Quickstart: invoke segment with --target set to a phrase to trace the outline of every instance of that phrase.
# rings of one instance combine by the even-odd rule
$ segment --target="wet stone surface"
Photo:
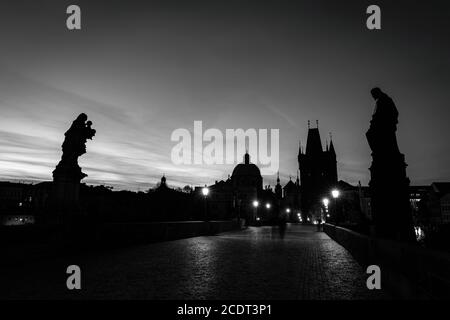
[[[289,225],[284,239],[280,239],[277,228],[267,227],[252,227],[243,231],[229,232],[214,236],[192,238],[105,251],[32,263],[19,267],[1,269],[0,298],[77,299],[261,299],[383,299],[389,296],[381,290],[368,290],[366,286],[366,273],[346,250],[322,232],[317,232],[314,226]],[[66,286],[66,267],[72,263],[81,267],[81,290],[68,290]]]

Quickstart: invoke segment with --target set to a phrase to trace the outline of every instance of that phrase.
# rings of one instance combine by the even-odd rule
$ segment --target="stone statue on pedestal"
[[[411,210],[409,202],[409,180],[406,175],[406,164],[404,159],[404,155],[400,153],[397,141],[396,134],[398,119],[398,111],[392,99],[378,88],[373,88],[371,93],[376,102],[375,109],[370,123],[370,127],[366,134],[369,145],[372,151],[371,180],[369,184],[371,196],[371,208],[375,231],[376,236],[404,241],[415,241]]]
[[[86,145],[87,139],[92,139],[97,131],[91,128],[92,122],[87,120],[87,114],[81,113],[73,122],[70,128],[66,131],[64,141],[62,145],[62,149],[63,153],[60,161],[53,172],[54,198],[58,210],[74,212],[78,210],[79,190],[80,181],[87,175],[82,172],[78,164],[78,158],[86,152]]]
[[[81,172],[81,169],[78,164],[78,158],[86,152],[86,145],[87,139],[92,139],[96,132],[95,130],[91,128],[92,122],[87,120],[87,114],[81,113],[73,122],[70,128],[65,132],[65,139],[62,145],[62,150],[63,152],[61,160],[57,166],[55,171],[58,171],[58,168],[64,168],[72,170],[74,175],[80,177],[80,180],[88,175]]]

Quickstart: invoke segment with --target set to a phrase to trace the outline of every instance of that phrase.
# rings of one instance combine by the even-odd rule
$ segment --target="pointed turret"
[[[318,128],[311,128],[308,130],[308,134],[306,148],[306,155],[319,154],[323,152],[323,148],[322,148],[320,136]]]
[[[333,144],[332,139],[330,142],[329,152],[333,155],[336,156],[335,150]]]

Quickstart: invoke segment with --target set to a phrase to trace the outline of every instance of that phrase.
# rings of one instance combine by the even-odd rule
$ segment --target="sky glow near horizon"
[[[215,180],[226,179],[235,165],[174,165],[171,161],[171,149],[177,144],[170,139],[173,130],[184,127],[192,133],[195,119],[203,122],[203,133],[207,128],[228,129],[280,129],[280,173],[283,184],[296,176],[299,139],[305,146],[308,120],[313,128],[318,118],[323,146],[331,131],[338,158],[338,178],[353,183],[368,184],[371,158],[365,135],[373,109],[369,89],[378,85],[395,100],[400,113],[398,132],[399,146],[408,164],[407,173],[413,185],[450,180],[449,111],[450,57],[448,9],[442,0],[425,7],[407,2],[407,6],[380,3],[383,18],[381,32],[370,32],[365,27],[365,2],[352,1],[339,5],[331,1],[297,3],[280,1],[266,4],[217,1],[176,5],[170,1],[162,2],[78,1],[82,11],[82,31],[72,33],[65,28],[65,9],[70,2],[47,0],[29,4],[24,1],[4,1],[0,8],[0,113],[0,180],[52,180],[52,171],[60,159],[64,133],[79,113],[86,112],[98,134],[87,145],[87,153],[79,159],[80,165],[87,174],[86,183],[111,185],[118,189],[145,190],[155,185],[164,173],[172,186],[213,184]],[[274,185],[277,176],[264,176],[264,184]]]

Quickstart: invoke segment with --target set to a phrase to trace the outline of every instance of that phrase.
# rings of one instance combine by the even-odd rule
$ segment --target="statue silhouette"
[[[372,214],[376,235],[382,237],[405,241],[414,241],[414,234],[412,222],[412,218],[409,201],[409,180],[406,175],[406,164],[404,159],[404,155],[400,153],[397,141],[396,134],[399,113],[392,99],[378,88],[373,88],[370,92],[376,103],[369,129],[366,134],[369,146],[372,151],[371,179],[369,184],[371,195],[371,204]]]
[[[96,130],[92,129],[92,122],[87,120],[87,114],[81,113],[72,123],[70,127],[65,133],[65,138],[62,147],[62,154],[61,159],[53,172],[53,186],[52,201],[54,208],[55,216],[50,218],[52,222],[61,223],[67,223],[73,214],[78,214],[81,212],[79,204],[79,191],[80,181],[87,176],[81,170],[78,164],[78,158],[86,152],[86,143],[88,139],[92,139],[95,136]]]
[[[86,145],[87,139],[92,139],[96,132],[95,130],[91,128],[92,122],[87,120],[87,114],[81,113],[73,122],[70,128],[66,131],[65,135],[65,139],[62,145],[62,149],[63,153],[62,158],[60,164],[69,165],[78,165],[78,157],[86,153]]]
[[[392,99],[379,88],[372,88],[371,93],[372,97],[375,99],[376,103],[369,130],[366,134],[370,148],[375,156],[382,153],[387,153],[391,155],[398,154],[400,153],[396,137],[396,133],[398,121],[398,111]]]
[[[87,116],[85,113],[81,113],[72,123],[72,124],[65,134],[65,138],[62,147],[63,154],[62,155],[61,160],[58,166],[73,167],[78,167],[78,157],[86,153],[86,145],[87,139],[92,139],[95,135],[95,130],[91,128],[92,122],[87,120]]]

